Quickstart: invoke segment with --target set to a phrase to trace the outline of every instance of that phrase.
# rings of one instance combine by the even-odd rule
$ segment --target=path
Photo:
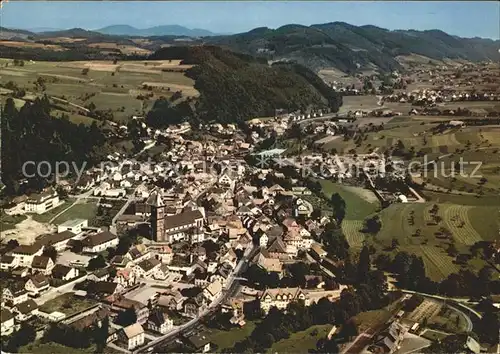
[[[144,346],[133,351],[134,354],[136,354],[147,351],[150,348],[155,348],[162,344],[161,343],[171,339],[178,335],[191,330],[198,325],[203,318],[210,314],[222,303],[226,301],[229,297],[234,296],[234,292],[238,290],[238,282],[234,280],[236,279],[240,272],[244,272],[248,265],[248,262],[253,256],[258,249],[258,247],[252,245],[252,247],[248,247],[240,261],[227,280],[226,287],[216,300],[215,299],[200,316],[193,319],[155,340],[148,343]]]

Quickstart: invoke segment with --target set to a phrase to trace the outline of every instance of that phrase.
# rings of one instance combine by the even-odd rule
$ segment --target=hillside
[[[393,31],[373,26],[356,26],[341,22],[334,22],[309,26],[295,25],[287,25],[274,30],[267,28],[258,28],[248,32],[227,36],[220,36],[209,39],[211,43],[224,46],[242,52],[261,56],[271,60],[293,60],[314,70],[329,67],[334,67],[346,72],[351,72],[359,68],[377,68],[386,71],[400,68],[400,64],[395,60],[396,56],[402,55],[417,54],[434,59],[463,59],[472,61],[491,60],[498,60],[500,41],[476,38],[467,39],[449,35],[439,30],[417,31],[412,30],[404,31]]]
[[[276,109],[283,108],[291,111],[299,109],[315,108],[330,109],[337,112],[343,99],[322,81],[311,71],[304,67],[294,64],[278,64],[269,66],[265,60],[259,60],[251,56],[239,54],[213,46],[192,46],[190,47],[174,47],[162,48],[150,56],[149,60],[159,60],[182,59],[184,64],[196,65],[187,71],[186,75],[195,81],[195,89],[200,92],[200,96],[191,106],[194,110],[193,117],[205,121],[235,122],[256,117],[274,115]],[[184,119],[186,114],[186,104],[182,105],[182,112],[176,116],[172,113],[168,104],[157,104],[150,115],[150,123],[158,126]],[[169,115],[163,114],[164,110],[168,110]]]

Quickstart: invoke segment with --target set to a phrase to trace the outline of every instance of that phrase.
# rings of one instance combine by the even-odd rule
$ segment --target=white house
[[[161,262],[154,258],[150,258],[152,259],[146,259],[134,266],[133,271],[138,278],[151,276],[155,274],[156,270],[160,268],[161,264]]]
[[[17,247],[11,252],[11,256],[16,258],[15,262],[22,267],[30,267],[32,263],[35,256],[41,256],[43,252],[44,246],[40,244],[36,243],[31,245],[21,245]]]
[[[210,303],[218,297],[222,291],[222,284],[220,280],[216,280],[210,284],[203,290],[203,294],[204,296]]]
[[[34,300],[30,299],[22,303],[18,304],[14,307],[14,311],[16,320],[21,321],[25,321],[38,313],[38,306],[37,304]]]
[[[60,204],[59,197],[56,191],[51,188],[38,194],[33,194],[26,200],[25,207],[26,212],[40,214],[42,214],[51,209],[59,205]]]
[[[103,251],[110,247],[114,247],[118,245],[119,241],[117,236],[107,231],[103,232],[88,236],[88,237],[83,240],[83,252],[92,253],[98,253]]]
[[[39,273],[29,278],[25,285],[25,289],[31,297],[32,296],[37,296],[50,287],[50,285],[47,277],[40,273]]]
[[[75,234],[79,234],[82,232],[82,228],[84,228],[88,227],[88,220],[84,219],[72,219],[74,220],[69,220],[59,225],[58,224],[57,232],[60,233],[65,231],[69,231]]]
[[[71,267],[60,264],[56,264],[52,270],[52,277],[56,279],[61,279],[59,280],[67,281],[75,278],[79,276],[79,272],[78,268]]]
[[[165,334],[173,328],[173,319],[169,318],[167,314],[161,311],[153,311],[150,315],[148,319],[147,326],[148,329],[162,334]]]
[[[139,323],[135,323],[124,328],[120,331],[118,335],[120,340],[126,343],[128,350],[132,350],[138,347],[143,345],[145,340],[145,336],[143,327]]]

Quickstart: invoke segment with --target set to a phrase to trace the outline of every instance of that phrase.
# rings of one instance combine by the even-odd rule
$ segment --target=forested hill
[[[213,44],[226,46],[231,49],[245,53],[257,55],[272,60],[293,60],[315,70],[327,67],[334,67],[350,73],[360,67],[377,67],[385,71],[401,68],[395,57],[402,55],[417,54],[434,59],[463,59],[472,61],[491,60],[499,60],[500,41],[477,38],[462,38],[449,35],[439,30],[418,31],[410,30],[392,31],[374,26],[356,26],[341,22],[334,22],[309,26],[295,25],[287,25],[274,30],[263,27],[244,33],[227,36],[212,37],[206,40]]]
[[[149,59],[182,59],[184,64],[195,64],[186,74],[195,80],[195,88],[200,92],[200,96],[187,107],[188,103],[181,104],[176,115],[166,102],[158,102],[149,115],[149,123],[158,126],[182,120],[189,116],[203,121],[236,122],[256,117],[271,116],[280,108],[292,111],[299,109],[304,110],[311,108],[329,109],[336,112],[341,104],[342,98],[329,87],[314,73],[308,69],[296,64],[283,64],[269,65],[265,59],[258,59],[251,56],[232,52],[215,46],[192,46],[188,47],[171,47],[163,48],[151,55]],[[193,109],[191,113],[189,107]]]
[[[6,186],[6,194],[19,194],[19,180],[28,177],[23,175],[23,166],[25,162],[32,161],[36,164],[48,162],[51,166],[51,171],[55,171],[55,165],[57,161],[65,161],[70,164],[74,163],[80,170],[85,162],[87,168],[102,160],[107,153],[105,137],[95,123],[88,127],[71,123],[67,118],[55,118],[51,116],[51,110],[49,101],[46,97],[36,99],[33,103],[26,103],[20,110],[16,109],[14,102],[11,98],[7,99],[1,115],[1,151],[2,181]],[[39,176],[29,179],[29,187],[38,190],[44,186],[47,181]],[[33,163],[25,169],[28,174],[34,174]],[[48,173],[48,167],[43,165],[42,174]]]

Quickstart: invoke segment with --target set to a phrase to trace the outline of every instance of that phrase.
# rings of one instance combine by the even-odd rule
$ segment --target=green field
[[[74,199],[69,198],[71,199],[68,199],[58,206],[48,211],[43,214],[34,214],[32,215],[33,219],[34,220],[41,223],[45,223],[49,222],[52,218],[62,211],[70,206],[74,201]]]
[[[96,347],[92,346],[88,348],[74,348],[65,346],[57,343],[51,342],[44,343],[43,341],[38,341],[19,348],[19,353],[26,353],[49,354],[87,354],[95,353]]]
[[[110,61],[60,62],[38,62],[25,62],[24,67],[15,67],[10,64],[8,68],[0,67],[1,85],[11,81],[27,92],[26,97],[30,96],[34,97],[46,94],[51,97],[63,98],[73,104],[85,107],[91,103],[95,104],[97,110],[111,110],[115,119],[120,121],[124,121],[133,115],[141,115],[144,109],[150,108],[155,100],[162,96],[168,98],[176,91],[181,91],[184,97],[195,96],[199,93],[193,88],[195,82],[180,72],[162,71],[176,65],[176,63],[169,64],[168,61],[147,62],[141,61],[133,61],[119,62],[115,65]],[[93,119],[82,115],[83,111],[79,108],[62,102],[57,102],[59,114],[63,112],[69,115],[70,120],[76,123],[91,124]],[[42,78],[45,82],[45,90],[34,85],[38,78]],[[148,95],[153,94],[146,100],[137,99],[137,95]],[[16,100],[16,106],[24,105],[24,100]],[[0,65],[12,61],[7,59],[0,59]],[[83,74],[84,67],[89,69],[87,74]],[[143,83],[147,83],[151,88],[144,88]],[[7,96],[3,95],[1,99],[3,104]]]
[[[361,232],[363,225],[364,219],[370,215],[378,211],[380,207],[379,201],[371,191],[363,188],[343,185],[326,180],[319,180],[320,183],[327,198],[330,198],[332,194],[337,193],[346,201],[346,216],[342,223],[342,229],[350,246],[354,248],[361,248],[365,239],[365,234]]]
[[[307,330],[298,332],[291,334],[289,338],[280,340],[280,341],[274,343],[272,347],[268,350],[267,354],[276,353],[306,353],[312,349],[316,349],[316,344],[318,340],[327,336],[333,325],[326,324],[328,325],[316,325],[309,328]]]
[[[430,211],[434,203],[417,203],[413,204],[394,204],[383,210],[380,214],[382,225],[380,232],[375,236],[369,236],[369,241],[380,251],[389,249],[393,238],[397,239],[399,243],[397,250],[389,251],[393,253],[403,250],[423,257],[427,273],[433,280],[439,280],[461,269],[460,265],[454,264],[454,259],[447,254],[448,245],[452,242],[459,252],[467,252],[470,245],[482,240],[493,241],[498,237],[498,219],[500,207],[495,206],[461,205],[448,203],[442,204],[437,204],[439,209],[436,215],[440,218],[437,223]],[[471,261],[469,265],[477,269],[484,265],[481,261],[475,262]],[[443,227],[451,235],[445,238],[440,232]],[[413,226],[410,219],[414,219]],[[420,234],[416,231],[420,229]]]
[[[74,296],[74,293],[70,292],[71,293],[65,293],[53,299],[48,301],[38,308],[41,312],[51,313],[57,311],[64,313],[68,317],[84,310],[91,307],[97,303],[93,300],[85,299],[81,299]]]
[[[358,332],[362,332],[372,327],[378,326],[384,323],[390,319],[392,315],[392,312],[386,309],[382,309],[378,310],[375,310],[363,312],[360,313],[353,318],[358,327]]]
[[[363,188],[351,187],[325,180],[319,180],[320,183],[327,198],[330,198],[332,194],[337,193],[345,200],[347,206],[345,219],[350,220],[361,220],[377,211],[380,206],[378,201],[372,192]]]
[[[228,349],[233,347],[235,343],[243,340],[250,335],[256,326],[256,325],[253,321],[249,321],[242,327],[235,327],[228,331],[220,330],[212,330],[211,329],[212,333],[209,340],[217,346],[217,352],[220,352],[224,349]]]
[[[76,204],[55,219],[53,223],[57,225],[69,220],[80,218],[81,219],[86,219],[90,221],[96,216],[97,208],[97,202],[90,200],[83,204]]]

